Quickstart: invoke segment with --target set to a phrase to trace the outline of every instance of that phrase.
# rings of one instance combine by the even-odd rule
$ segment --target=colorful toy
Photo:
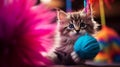
[[[99,0],[100,10],[101,20],[102,28],[100,32],[98,33],[96,37],[97,39],[100,43],[101,49],[101,53],[100,51],[96,57],[95,56],[95,61],[100,62],[112,63],[116,62],[120,62],[120,39],[116,32],[112,29],[106,26],[105,17],[104,9],[104,5],[103,0]]]

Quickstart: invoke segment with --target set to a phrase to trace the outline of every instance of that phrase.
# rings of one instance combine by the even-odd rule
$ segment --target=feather
[[[53,22],[55,17],[56,17],[56,13],[50,8],[49,8],[42,4],[38,5],[34,5],[36,4],[36,0],[0,0],[0,49],[1,47],[0,51],[1,55],[0,60],[1,58],[0,63],[2,63],[2,66],[18,67],[27,66],[36,66],[45,65],[49,65],[53,64],[50,60],[46,58],[43,54],[46,54],[52,47],[54,35],[55,27],[56,29],[56,25],[55,23],[51,23]]]

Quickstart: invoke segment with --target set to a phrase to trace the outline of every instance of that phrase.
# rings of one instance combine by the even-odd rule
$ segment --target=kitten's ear
[[[80,15],[84,17],[87,15],[85,11],[85,9],[83,9],[79,11]]]
[[[81,10],[80,14],[83,16],[90,16],[91,14],[90,8],[86,11],[85,7],[84,9]]]
[[[61,10],[57,10],[57,19],[60,20],[67,18],[67,13],[65,13],[65,12]]]

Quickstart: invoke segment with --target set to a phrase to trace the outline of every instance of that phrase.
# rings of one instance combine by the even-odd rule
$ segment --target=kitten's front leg
[[[67,53],[60,51],[56,51],[58,52],[55,52],[57,56],[57,61],[55,62],[59,62],[57,64],[70,65],[75,65],[75,64],[72,58],[71,59],[71,55]]]
[[[76,64],[84,64],[85,60],[81,59],[75,51],[74,50],[71,54],[71,56],[73,60]]]
[[[74,61],[74,62],[78,63],[80,60],[79,56],[76,54],[77,53],[73,51],[71,54],[71,56]]]

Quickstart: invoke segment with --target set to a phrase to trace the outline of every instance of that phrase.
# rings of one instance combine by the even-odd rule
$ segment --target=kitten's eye
[[[69,28],[74,28],[74,26],[75,25],[71,24],[70,23]]]
[[[81,27],[85,28],[86,26],[86,24],[82,22],[81,24],[80,22],[80,27]]]

